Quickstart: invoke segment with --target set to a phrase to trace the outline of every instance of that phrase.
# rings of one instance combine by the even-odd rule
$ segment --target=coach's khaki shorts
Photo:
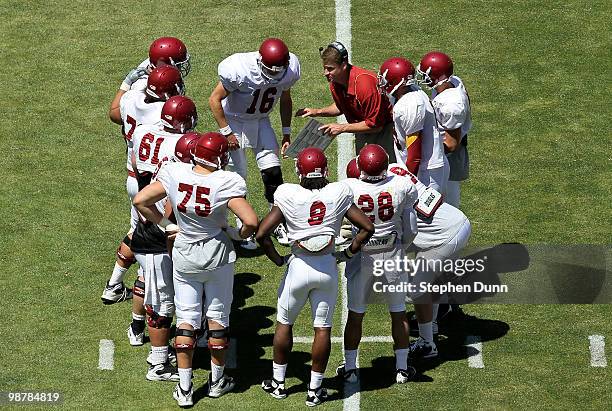
[[[396,162],[393,133],[393,123],[387,123],[379,133],[355,133],[355,152],[357,156],[360,150],[367,144],[377,144],[383,147],[389,156],[389,163],[392,163]]]

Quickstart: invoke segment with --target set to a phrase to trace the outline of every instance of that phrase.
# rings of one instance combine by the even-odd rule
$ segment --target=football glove
[[[146,68],[141,68],[137,67],[129,72],[126,76],[122,83],[120,87],[121,90],[127,91],[131,88],[132,84],[136,82],[139,79],[148,74]]]

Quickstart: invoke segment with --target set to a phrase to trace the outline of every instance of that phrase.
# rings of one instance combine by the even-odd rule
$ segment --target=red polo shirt
[[[368,127],[373,128],[383,126],[388,123],[392,122],[392,114],[389,101],[386,96],[382,96],[377,88],[377,78],[375,73],[356,66],[349,66],[350,71],[347,88],[341,85],[333,82],[330,83],[330,88],[334,102],[338,108],[345,116],[348,123],[356,123],[364,121]]]

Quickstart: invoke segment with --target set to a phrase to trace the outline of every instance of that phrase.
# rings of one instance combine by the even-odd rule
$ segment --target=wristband
[[[232,130],[230,126],[228,125],[224,127],[219,129],[219,131],[223,136],[228,137],[231,133],[232,135]]]
[[[130,90],[131,86],[124,81],[119,88],[121,90],[126,91],[126,92]]]
[[[283,135],[287,135],[291,134],[291,128],[290,126],[288,127],[282,127],[282,133]]]

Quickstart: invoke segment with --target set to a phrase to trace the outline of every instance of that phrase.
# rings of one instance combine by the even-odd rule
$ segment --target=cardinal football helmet
[[[268,38],[260,45],[259,52],[258,63],[262,76],[271,82],[277,82],[281,80],[285,74],[288,66],[290,57],[288,48],[284,42],[277,38]]]
[[[176,37],[161,37],[154,41],[149,48],[149,61],[153,67],[158,67],[160,63],[163,63],[177,67],[180,71],[183,77],[187,76],[190,71],[190,56],[184,43]]]
[[[399,57],[395,57],[387,60],[382,64],[377,77],[378,79],[378,87],[381,92],[384,92],[387,96],[391,96],[400,86],[415,84],[415,69],[413,65],[409,60]]]
[[[453,63],[450,57],[442,52],[433,51],[428,53],[421,59],[420,63],[417,67],[418,82],[425,85],[430,88],[434,88],[446,81],[449,80],[453,73]]]
[[[145,91],[148,95],[161,100],[168,100],[170,97],[178,95],[184,95],[185,89],[181,74],[177,68],[168,65],[159,67],[152,70],[148,77]]]
[[[175,157],[182,162],[187,163],[191,163],[193,150],[194,150],[197,141],[201,136],[201,134],[193,131],[190,131],[181,136],[177,142],[175,148]]]
[[[218,132],[208,132],[203,134],[198,133],[199,137],[196,142],[193,151],[193,160],[198,163],[220,169],[227,165],[229,160],[228,143],[226,138]]]
[[[347,165],[346,170],[346,174],[347,178],[359,178],[360,176],[360,171],[357,164],[357,158],[352,158]]]
[[[361,149],[357,158],[357,165],[360,172],[360,178],[363,180],[373,181],[382,179],[386,177],[386,173],[389,162],[389,156],[382,146],[375,144],[368,144]]]
[[[300,178],[314,178],[327,177],[328,173],[327,163],[327,159],[324,153],[321,149],[314,147],[310,147],[302,150],[298,155],[296,159],[296,172]]]
[[[198,118],[196,108],[196,107],[192,100],[184,96],[173,96],[164,103],[161,114],[161,124],[177,133],[184,133],[196,127]]]

